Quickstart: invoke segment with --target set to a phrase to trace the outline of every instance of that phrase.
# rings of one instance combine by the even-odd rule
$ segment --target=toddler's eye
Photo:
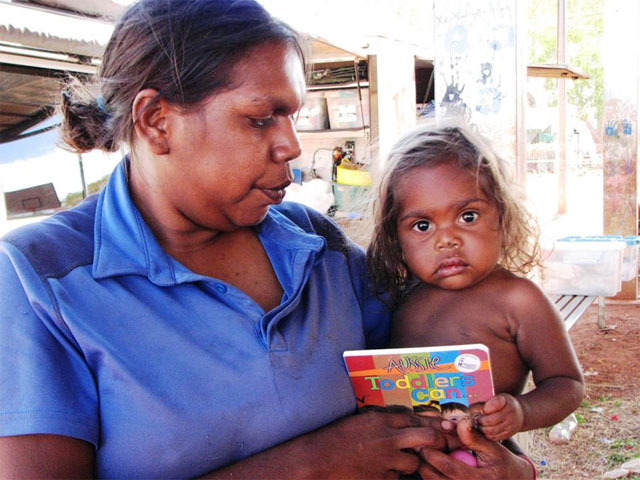
[[[464,223],[472,223],[476,220],[478,219],[479,215],[477,212],[469,211],[465,212],[463,212],[460,217],[461,221]]]
[[[431,227],[431,225],[429,221],[425,220],[421,220],[413,224],[412,229],[420,232],[424,232],[428,231]]]

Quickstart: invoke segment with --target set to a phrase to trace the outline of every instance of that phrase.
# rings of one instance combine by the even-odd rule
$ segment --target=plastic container
[[[348,185],[363,186],[367,186],[371,185],[371,176],[369,171],[360,169],[347,168],[339,164],[336,169],[336,179],[337,183]]]
[[[640,248],[640,236],[635,236],[629,235],[624,237],[625,242],[627,242],[627,249],[625,249],[625,255],[623,259],[623,274],[622,272],[623,281],[629,281],[634,279],[640,272],[640,260],[639,256]]]
[[[563,294],[609,296],[614,296],[621,290],[623,253],[627,243],[620,241],[615,241],[588,239],[577,237],[560,239],[554,243],[554,248],[543,260],[543,268],[540,276],[542,289],[551,294]]]
[[[593,235],[589,236],[572,236],[561,239],[558,241],[603,241],[624,242],[625,244],[622,261],[622,271],[621,276],[623,282],[630,281],[634,279],[638,274],[638,256],[640,244],[640,236],[630,235],[625,236],[619,235]]]
[[[328,90],[324,92],[327,104],[330,128],[333,129],[347,129],[360,128],[370,125],[369,94],[368,89],[360,89],[362,96],[362,102],[359,97],[358,89],[345,89],[341,90]]]
[[[572,435],[577,428],[578,423],[575,414],[572,413],[561,422],[557,424],[552,427],[549,433],[549,438],[552,444],[565,444],[569,443]]]
[[[296,129],[300,131],[305,131],[324,130],[329,129],[329,121],[327,103],[323,92],[308,91],[305,101],[299,112],[296,122]]]
[[[369,187],[334,183],[332,186],[335,199],[335,205],[338,210],[349,213],[362,213],[367,203],[367,199],[369,194]]]

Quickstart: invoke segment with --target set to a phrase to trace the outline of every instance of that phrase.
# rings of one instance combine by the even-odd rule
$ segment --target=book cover
[[[359,409],[373,409],[400,410],[408,408],[417,413],[427,414],[429,410],[441,413],[443,405],[460,409],[467,409],[475,404],[484,402],[494,395],[488,347],[481,344],[412,348],[345,351],[343,356],[350,378]]]

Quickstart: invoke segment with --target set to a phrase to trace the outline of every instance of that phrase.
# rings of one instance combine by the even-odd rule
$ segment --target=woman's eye
[[[426,220],[420,220],[412,225],[412,230],[415,230],[421,232],[425,232],[429,230],[431,226],[430,222]]]
[[[255,127],[259,128],[263,128],[271,125],[274,121],[274,117],[273,116],[269,116],[267,117],[255,117],[251,118],[252,123]]]
[[[477,212],[469,211],[465,212],[463,212],[460,217],[461,221],[464,223],[472,223],[478,219],[479,215]]]

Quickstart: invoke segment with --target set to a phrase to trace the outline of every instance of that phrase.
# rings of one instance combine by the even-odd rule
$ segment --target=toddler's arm
[[[536,285],[525,279],[518,279],[514,288],[508,290],[509,302],[513,307],[516,326],[516,341],[518,350],[523,360],[531,369],[536,388],[525,394],[514,396],[502,393],[489,400],[483,407],[482,416],[478,422],[484,434],[491,440],[502,440],[518,432],[549,426],[558,423],[578,407],[584,396],[584,387],[582,373],[576,356],[562,321],[554,307]]]

